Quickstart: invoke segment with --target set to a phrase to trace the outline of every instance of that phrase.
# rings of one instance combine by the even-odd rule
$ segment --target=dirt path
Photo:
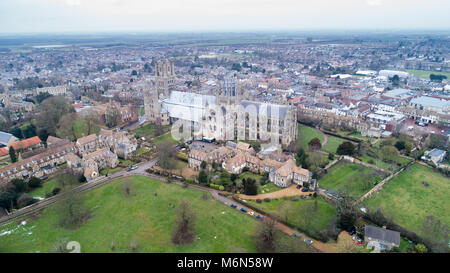
[[[295,184],[293,184],[288,187],[284,189],[277,191],[269,193],[260,194],[252,196],[243,194],[238,194],[237,196],[242,199],[254,200],[259,199],[263,200],[263,199],[267,198],[271,199],[276,198],[288,197],[313,194],[310,192],[302,192],[301,189],[297,189]]]
[[[328,136],[319,129],[315,129],[321,133],[324,139],[324,140],[321,146],[323,147],[327,144],[328,140]]]

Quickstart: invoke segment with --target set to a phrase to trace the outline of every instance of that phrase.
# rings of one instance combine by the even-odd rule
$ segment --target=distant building
[[[67,87],[65,86],[56,86],[54,87],[49,87],[37,88],[36,91],[37,94],[44,93],[46,92],[54,96],[62,96],[66,95],[67,91]]]
[[[395,76],[396,74],[399,78],[403,79],[406,79],[410,77],[410,74],[408,72],[392,70],[380,70],[379,72],[379,76],[383,76],[389,78],[391,78]]]

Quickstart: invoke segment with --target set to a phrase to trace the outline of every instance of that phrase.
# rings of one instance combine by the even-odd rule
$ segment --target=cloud
[[[69,6],[80,6],[81,4],[81,0],[66,0],[66,4]]]
[[[367,0],[366,3],[370,6],[381,6],[382,4],[382,0]]]

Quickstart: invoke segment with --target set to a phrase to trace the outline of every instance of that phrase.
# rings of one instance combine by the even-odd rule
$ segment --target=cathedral
[[[152,123],[159,122],[164,125],[172,124],[179,121],[189,125],[194,132],[194,136],[198,138],[220,140],[218,141],[235,140],[260,141],[273,144],[286,146],[295,139],[297,131],[297,113],[295,107],[290,104],[286,105],[272,104],[246,100],[244,93],[237,83],[235,78],[226,78],[219,85],[214,95],[208,95],[175,91],[175,84],[176,78],[174,70],[174,64],[172,60],[155,61],[155,79],[152,87],[144,91],[144,99],[146,120]]]

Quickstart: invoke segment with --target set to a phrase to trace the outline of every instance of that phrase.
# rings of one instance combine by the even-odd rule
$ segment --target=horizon
[[[450,2],[441,0],[415,1],[399,0],[392,1],[380,0],[344,0],[340,1],[320,0],[314,2],[287,0],[274,1],[268,0],[261,1],[251,0],[240,1],[234,0],[215,1],[197,0],[184,1],[176,0],[168,0],[162,3],[153,1],[132,0],[3,0],[0,4],[0,10],[4,11],[0,17],[0,34],[45,34],[72,33],[76,34],[133,32],[138,33],[234,32],[285,31],[355,30],[366,31],[426,31],[431,30],[450,31],[450,19],[445,12],[450,9]]]

